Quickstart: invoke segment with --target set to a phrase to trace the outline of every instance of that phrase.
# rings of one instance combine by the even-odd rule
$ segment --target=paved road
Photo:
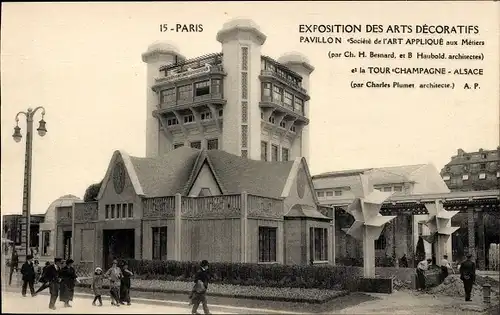
[[[123,306],[118,307],[110,305],[110,300],[106,296],[103,300],[103,307],[92,306],[92,297],[75,297],[72,308],[64,308],[62,303],[58,301],[56,304],[57,310],[52,310],[48,309],[48,305],[49,297],[45,293],[35,297],[22,297],[19,293],[7,292],[2,293],[2,313],[18,313],[31,314],[40,313],[83,314],[83,313],[104,314],[190,314],[190,309],[187,305],[171,306],[146,303],[135,303],[130,306]],[[213,314],[231,314],[231,312],[221,312],[213,310]]]

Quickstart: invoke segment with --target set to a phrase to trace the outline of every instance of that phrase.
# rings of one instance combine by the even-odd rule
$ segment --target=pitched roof
[[[138,182],[139,186],[136,190],[140,190],[145,197],[152,197],[171,196],[177,193],[187,195],[204,164],[207,163],[213,172],[222,192],[226,194],[237,194],[246,191],[247,193],[261,196],[279,198],[282,192],[293,165],[295,161],[283,162],[269,162],[246,159],[220,150],[200,150],[187,147],[181,147],[166,153],[162,156],[153,158],[144,158],[128,156],[124,153],[120,153],[130,161],[133,169],[128,171],[132,181]]]
[[[351,170],[324,173],[313,176],[313,179],[316,189],[336,188],[345,187],[350,187],[357,184],[360,174],[364,174],[368,176],[373,185],[378,185],[410,182],[414,181],[414,173],[427,164],[420,164],[416,165],[408,165],[400,166]]]

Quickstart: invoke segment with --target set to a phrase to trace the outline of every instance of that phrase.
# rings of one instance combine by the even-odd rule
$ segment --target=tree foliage
[[[84,202],[89,202],[96,201],[98,194],[102,184],[102,180],[101,182],[90,185],[86,190],[84,196]]]

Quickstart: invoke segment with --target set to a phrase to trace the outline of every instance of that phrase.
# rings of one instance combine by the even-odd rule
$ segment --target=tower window
[[[282,120],[280,123],[280,127],[282,128],[286,128],[286,122]]]
[[[262,141],[261,144],[261,159],[262,161],[266,161],[268,160],[268,156],[267,149],[268,145],[267,142]]]
[[[303,116],[304,112],[304,103],[302,99],[296,97],[294,100],[294,111],[301,113]]]
[[[262,83],[262,93],[263,99],[268,98],[268,100],[271,96],[271,91],[272,87],[271,83]]]
[[[211,93],[214,94],[222,94],[221,80],[219,79],[212,79]]]
[[[222,117],[223,115],[223,111],[221,108],[218,113],[219,117]]]
[[[183,101],[187,101],[191,99],[192,95],[192,85],[186,85],[178,87],[178,95],[177,93],[178,100]]]
[[[190,123],[194,122],[194,116],[192,114],[184,116],[184,123]]]
[[[282,161],[288,161],[289,159],[289,149],[287,148],[282,148]]]
[[[276,145],[272,145],[271,148],[271,160],[274,161],[278,161],[278,146]]]
[[[177,118],[173,117],[174,118],[168,118],[167,121],[167,126],[177,125],[179,123]]]
[[[160,103],[166,103],[175,102],[175,89],[173,88],[169,88],[171,89],[162,90],[160,93]]]
[[[210,150],[218,150],[218,139],[211,139],[207,140],[207,149]]]
[[[275,122],[275,117],[274,116],[270,116],[268,120],[270,123],[274,124]]]
[[[486,164],[482,163],[481,165],[480,163],[480,169],[482,170],[486,169]]]
[[[273,102],[283,103],[283,89],[277,86],[273,86]]]
[[[208,111],[209,112],[204,112],[200,114],[201,120],[208,120],[212,119],[212,113]]]
[[[176,149],[184,146],[184,144],[182,143],[177,143],[173,145],[174,149]]]
[[[197,149],[201,149],[201,141],[194,141],[190,143],[191,148]]]
[[[210,94],[210,81],[206,80],[208,81],[204,81],[196,83],[195,84],[195,95],[196,97]]]
[[[295,132],[296,132],[296,128],[295,125],[293,125],[290,127],[290,131]]]
[[[287,107],[293,108],[293,94],[289,93],[290,92],[285,91],[284,98],[284,102]]]

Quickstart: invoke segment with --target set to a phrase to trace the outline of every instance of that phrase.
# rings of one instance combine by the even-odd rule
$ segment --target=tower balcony
[[[180,70],[176,71],[168,72],[166,76],[155,78],[155,84],[151,87],[153,91],[158,92],[163,89],[188,84],[193,84],[196,82],[213,79],[222,79],[226,74],[223,68],[222,64],[206,64],[196,68],[188,68],[185,70]]]
[[[267,81],[276,82],[286,86],[289,87],[302,95],[305,99],[305,101],[309,100],[309,96],[307,90],[295,82],[282,75],[275,71],[269,70],[261,70],[261,75],[258,77],[263,81]]]
[[[262,99],[258,106],[266,112],[282,116],[284,120],[292,120],[302,125],[309,125],[309,119],[305,115],[303,108],[295,107],[292,105],[288,105],[282,102],[274,100],[270,97],[262,96]]]

